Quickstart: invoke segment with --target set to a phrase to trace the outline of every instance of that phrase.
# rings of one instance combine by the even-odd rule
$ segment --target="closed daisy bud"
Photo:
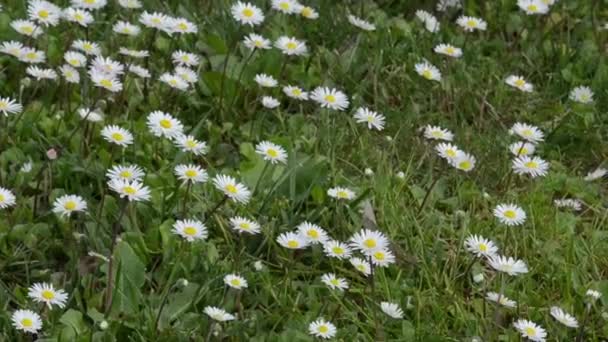
[[[236,317],[233,315],[220,308],[210,306],[206,306],[203,311],[206,314],[214,320],[220,322],[234,320]]]
[[[275,98],[270,96],[264,96],[262,99],[262,104],[265,108],[272,109],[276,108],[276,107],[280,106],[280,102]]]

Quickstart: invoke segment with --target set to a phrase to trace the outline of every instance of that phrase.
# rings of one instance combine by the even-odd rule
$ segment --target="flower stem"
[[[114,252],[116,245],[117,236],[119,232],[120,222],[125,213],[128,206],[129,206],[129,201],[125,200],[122,207],[119,215],[117,220],[113,226],[112,231],[111,241],[111,245],[108,269],[107,280],[107,289],[105,301],[105,316],[108,317],[109,313],[111,307],[113,296],[114,274],[113,276]]]

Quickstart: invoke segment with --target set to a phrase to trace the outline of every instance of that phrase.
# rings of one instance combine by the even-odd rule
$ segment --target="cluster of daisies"
[[[454,138],[454,134],[446,129],[436,126],[428,125],[422,128],[423,134],[425,138],[430,140],[447,141],[439,143],[435,146],[435,150],[440,157],[446,160],[448,164],[457,169],[468,172],[474,169],[476,161],[475,157],[468,153],[461,150],[456,146],[450,143]]]

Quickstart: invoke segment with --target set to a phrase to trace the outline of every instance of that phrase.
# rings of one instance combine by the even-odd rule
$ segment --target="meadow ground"
[[[249,3],[224,0],[52,0],[4,0],[0,18],[0,341],[310,341],[328,339],[343,341],[595,341],[608,340],[608,251],[606,167],[608,3],[604,0],[385,1],[253,0]]]

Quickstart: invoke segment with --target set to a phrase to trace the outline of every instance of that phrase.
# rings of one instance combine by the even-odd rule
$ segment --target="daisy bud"
[[[22,78],[20,82],[21,86],[21,87],[25,88],[30,87],[32,82],[30,77],[25,77],[23,78]]]
[[[478,273],[473,276],[473,280],[475,283],[479,283],[483,282],[484,278],[484,274],[482,273]]]
[[[101,330],[105,330],[109,327],[109,323],[105,320],[104,320],[99,323],[99,327]]]
[[[186,279],[181,279],[178,281],[178,285],[182,287],[187,287],[189,285],[189,281]]]
[[[374,171],[369,168],[366,168],[364,171],[365,175],[370,176],[374,175]]]
[[[58,154],[56,150],[52,148],[48,150],[47,150],[46,154],[49,159],[49,160],[53,160],[57,159]]]
[[[401,171],[400,171],[395,175],[400,179],[404,179],[405,177],[405,173]]]

